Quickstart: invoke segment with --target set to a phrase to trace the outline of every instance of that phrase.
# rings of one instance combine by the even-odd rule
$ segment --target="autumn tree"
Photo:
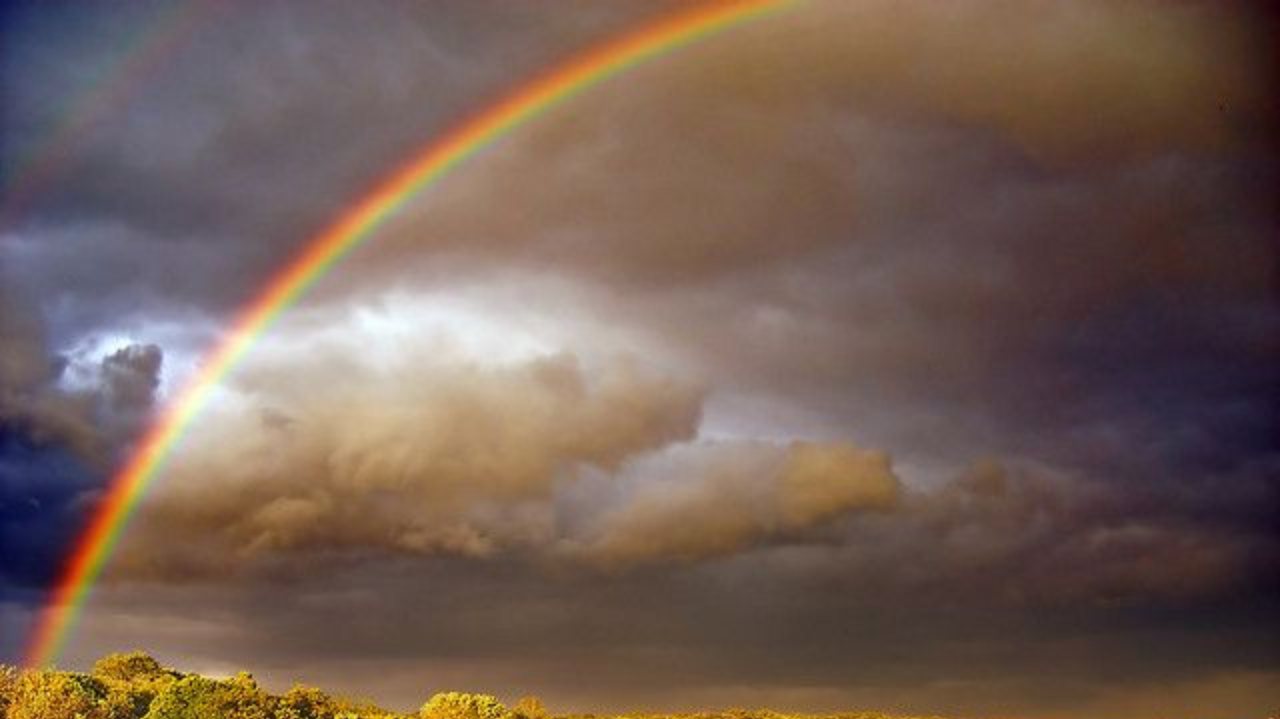
[[[30,670],[21,673],[14,684],[9,705],[6,710],[6,719],[113,719],[105,703],[107,691],[102,682],[86,674],[71,672]]]
[[[146,653],[136,651],[129,653],[107,655],[94,664],[91,675],[102,682],[107,690],[106,702],[109,716],[115,719],[134,719],[145,715],[155,697],[169,685],[176,681],[180,675],[176,672],[164,669],[156,660]]]
[[[339,716],[342,708],[339,703],[327,694],[317,688],[300,685],[296,685],[282,696],[277,704],[277,719],[334,719]]]
[[[272,719],[274,714],[272,698],[260,689],[253,677],[243,672],[228,680],[215,680],[193,675],[187,675],[167,687],[157,695],[143,719]]]
[[[516,719],[548,719],[549,715],[541,700],[535,696],[525,696],[518,701],[512,711],[513,714]]]
[[[512,713],[496,698],[490,695],[456,692],[436,693],[420,708],[420,718],[425,719],[512,719]]]
[[[135,652],[110,654],[100,659],[94,664],[91,672],[93,676],[103,680],[112,680],[130,683],[152,681],[165,676],[166,672],[154,658],[144,652],[134,651]]]
[[[6,711],[12,700],[18,680],[19,672],[16,667],[4,664],[0,664],[0,717],[7,717]]]

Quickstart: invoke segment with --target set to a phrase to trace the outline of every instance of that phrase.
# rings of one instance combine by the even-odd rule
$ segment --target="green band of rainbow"
[[[499,102],[435,140],[341,213],[329,227],[309,241],[300,255],[273,278],[262,292],[239,312],[226,335],[149,429],[125,464],[113,478],[105,496],[82,533],[29,639],[25,662],[28,667],[43,667],[56,660],[76,623],[95,582],[120,539],[132,513],[173,450],[210,397],[211,391],[284,311],[413,196],[432,185],[459,164],[524,123],[603,80],[640,63],[727,28],[777,10],[795,0],[730,0],[708,3],[680,11],[589,50],[520,87]]]

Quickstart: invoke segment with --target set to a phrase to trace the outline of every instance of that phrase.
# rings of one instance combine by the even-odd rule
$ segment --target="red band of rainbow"
[[[160,415],[112,480],[105,495],[76,544],[29,639],[25,662],[30,667],[43,667],[56,660],[75,625],[94,584],[121,537],[139,501],[218,384],[271,325],[342,258],[365,239],[410,198],[429,187],[462,162],[529,120],[596,84],[642,62],[790,4],[794,0],[723,0],[682,10],[584,52],[518,88],[497,103],[429,144],[339,215],[331,225],[306,243],[302,252],[270,281],[264,290],[239,312],[226,335]]]

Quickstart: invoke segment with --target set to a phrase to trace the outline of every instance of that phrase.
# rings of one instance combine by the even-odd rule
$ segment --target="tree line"
[[[314,687],[297,685],[280,695],[265,691],[250,674],[242,672],[229,678],[216,679],[163,667],[145,652],[111,654],[97,661],[88,673],[50,669],[24,669],[0,664],[0,717],[7,719],[801,719],[797,716],[765,710],[668,715],[627,715],[608,717],[585,714],[552,716],[536,697],[525,697],[510,708],[491,695],[456,692],[438,693],[428,699],[415,714],[390,711],[368,702],[330,695]],[[877,713],[828,714],[820,719],[908,719]]]

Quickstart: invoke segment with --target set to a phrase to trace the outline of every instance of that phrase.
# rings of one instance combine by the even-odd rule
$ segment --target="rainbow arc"
[[[31,667],[45,666],[56,660],[75,626],[96,581],[120,539],[137,505],[218,385],[269,328],[318,281],[410,199],[436,183],[462,163],[513,130],[593,86],[632,67],[729,28],[780,10],[796,0],[721,0],[684,9],[583,52],[516,89],[496,103],[426,145],[410,159],[340,213],[328,227],[307,242],[300,254],[271,279],[264,289],[236,315],[227,333],[156,420],[112,479],[105,496],[81,534],[29,639],[24,663]]]

